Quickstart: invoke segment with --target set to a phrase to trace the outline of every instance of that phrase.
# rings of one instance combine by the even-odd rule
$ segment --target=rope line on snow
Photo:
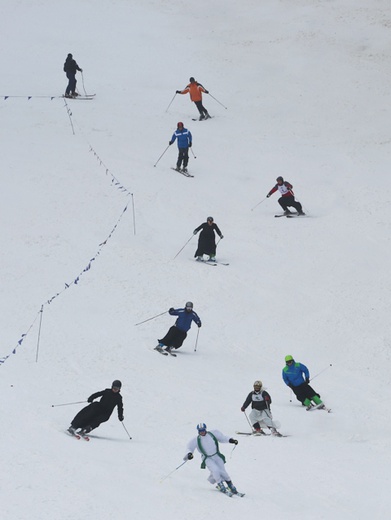
[[[60,291],[56,293],[40,306],[40,308],[36,316],[26,332],[21,335],[16,345],[9,354],[1,358],[0,359],[0,366],[6,362],[12,355],[16,353],[18,349],[22,344],[30,332],[38,318],[43,315],[44,306],[49,305],[67,290],[73,286],[78,284],[82,276],[91,269],[93,263],[99,256],[103,248],[111,238],[115,232],[119,224],[128,208],[129,202],[128,202],[106,239],[101,243],[99,245],[95,254],[81,272],[70,282],[65,282],[65,287]],[[38,342],[39,344],[39,337]]]

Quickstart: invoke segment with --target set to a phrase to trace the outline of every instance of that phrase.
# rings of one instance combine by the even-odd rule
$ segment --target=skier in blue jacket
[[[286,385],[290,387],[295,394],[297,398],[302,404],[306,406],[307,411],[313,407],[312,400],[318,408],[324,408],[325,406],[319,396],[309,384],[310,380],[310,374],[308,368],[303,364],[295,361],[291,355],[286,355],[285,360],[286,365],[282,371],[282,377]]]
[[[192,135],[190,131],[184,127],[183,122],[178,122],[176,131],[173,134],[169,143],[171,146],[177,139],[178,148],[179,152],[176,166],[176,170],[184,173],[188,173],[187,167],[189,159],[188,153],[188,149],[192,146]],[[180,169],[183,162],[183,170]]]
[[[172,308],[168,311],[170,315],[178,317],[175,323],[169,330],[163,339],[158,339],[158,345],[154,348],[161,353],[165,352],[171,353],[171,349],[177,349],[181,347],[184,341],[187,336],[187,332],[190,328],[193,321],[201,328],[201,321],[198,315],[193,311],[193,303],[189,301],[186,303],[185,307],[176,309]]]

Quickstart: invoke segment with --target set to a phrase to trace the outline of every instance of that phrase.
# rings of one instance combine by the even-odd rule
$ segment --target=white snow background
[[[0,8],[1,291],[0,310],[1,468],[0,495],[2,519],[13,520],[199,519],[381,519],[388,518],[390,507],[390,158],[391,10],[389,0],[223,0],[188,2],[177,0],[2,1]],[[245,498],[226,498],[207,482],[198,455],[161,483],[180,463],[199,421],[239,439],[239,446],[221,445],[233,481]],[[51,406],[85,399],[118,378],[123,382],[125,422],[131,441],[116,416],[93,432],[91,442],[78,441],[63,433],[83,405]],[[234,434],[249,429],[240,407],[256,379],[261,379],[273,398],[272,411],[288,438],[250,438]],[[202,320],[196,352],[197,327],[193,327],[176,358],[162,356],[152,350],[175,320],[167,314],[136,327],[138,322],[183,304],[191,299]],[[313,385],[334,413],[308,412],[293,398],[280,377],[286,353],[309,366]],[[230,266],[207,267],[193,262],[196,237],[173,259],[194,231],[211,214],[225,235],[218,247],[218,258]],[[62,95],[67,82],[61,66],[70,51],[83,69],[84,88],[97,96],[92,102],[34,97]],[[277,193],[261,203],[279,175],[290,181],[309,218],[274,219],[279,210]],[[187,178],[171,170],[178,156],[175,143],[157,163],[179,121],[192,131],[194,142],[189,167],[195,178]],[[198,112],[187,96],[172,96],[186,85],[192,75],[211,92],[203,100],[213,119],[205,122],[192,121]],[[78,90],[83,93],[82,76],[78,73]]]

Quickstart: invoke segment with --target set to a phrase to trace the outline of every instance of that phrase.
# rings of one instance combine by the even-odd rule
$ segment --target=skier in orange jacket
[[[177,90],[175,94],[185,94],[190,93],[190,97],[191,101],[195,103],[200,114],[199,120],[207,119],[211,117],[206,109],[202,103],[202,92],[208,94],[209,92],[199,83],[195,81],[194,77],[191,77],[188,84],[184,90]]]

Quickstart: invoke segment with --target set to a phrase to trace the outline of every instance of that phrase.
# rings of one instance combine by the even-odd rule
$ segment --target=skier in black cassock
[[[214,222],[213,217],[208,217],[206,222],[202,224],[195,229],[193,233],[195,235],[201,230],[202,230],[199,237],[198,246],[194,256],[196,257],[197,261],[203,261],[203,254],[209,255],[208,261],[215,261],[216,251],[215,230],[221,239],[224,238],[218,226]]]
[[[124,421],[123,410],[123,405],[122,398],[120,391],[122,385],[119,380],[113,381],[111,389],[108,388],[102,391],[92,394],[88,399],[89,405],[81,410],[74,418],[71,423],[71,425],[68,429],[69,433],[74,434],[79,427],[81,430],[77,433],[86,434],[96,428],[102,423],[108,421],[116,405],[118,409],[118,418],[120,421]],[[101,398],[99,402],[92,402],[99,397]]]

